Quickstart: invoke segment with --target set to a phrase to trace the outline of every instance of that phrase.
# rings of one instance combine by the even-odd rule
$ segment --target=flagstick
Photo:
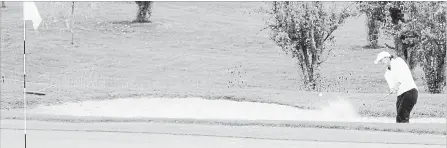
[[[24,125],[25,147],[26,148],[26,138],[27,120],[27,116],[26,111],[27,109],[26,104],[27,106],[26,95],[26,68],[25,70],[26,63],[25,65],[26,59],[26,54],[25,50],[26,40],[26,21],[24,18],[23,23],[24,27],[23,28],[24,39],[23,44],[23,67],[24,77],[23,82],[24,86],[23,90],[24,104],[24,117],[25,125]]]
[[[24,121],[25,123],[24,128],[25,148],[26,148],[27,144],[26,138],[27,138],[26,132],[27,130],[27,109],[26,90],[26,20],[30,20],[33,21],[33,26],[35,30],[41,22],[42,20],[39,14],[36,6],[34,2],[22,2],[23,6],[23,90],[24,110]],[[30,10],[25,10],[25,9],[29,9]]]

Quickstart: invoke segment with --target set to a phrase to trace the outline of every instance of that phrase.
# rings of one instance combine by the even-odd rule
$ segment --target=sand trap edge
[[[314,128],[337,129],[353,130],[372,131],[398,132],[405,133],[427,134],[440,135],[447,135],[446,125],[442,123],[417,123],[407,124],[385,123],[342,122],[332,122],[310,121],[282,121],[268,120],[270,121],[262,120],[216,120],[194,119],[166,118],[132,118],[110,117],[96,117],[92,116],[88,117],[84,117],[61,115],[55,115],[41,114],[27,113],[27,120],[31,120],[53,122],[85,123],[103,123],[126,122],[137,122],[160,123],[196,124],[213,125],[240,126],[251,126],[274,127],[304,128]],[[13,111],[5,111],[1,110],[1,119],[14,120],[24,120],[24,116],[23,112]]]

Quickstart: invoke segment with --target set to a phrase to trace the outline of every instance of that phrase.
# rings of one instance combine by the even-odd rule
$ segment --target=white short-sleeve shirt
[[[398,57],[396,58],[391,60],[390,66],[391,71],[387,68],[384,76],[391,90],[393,88],[400,82],[401,83],[398,89],[397,94],[398,95],[400,95],[409,90],[413,89],[413,88],[417,89],[417,87],[414,81],[413,77],[409,68],[405,61],[402,58]]]

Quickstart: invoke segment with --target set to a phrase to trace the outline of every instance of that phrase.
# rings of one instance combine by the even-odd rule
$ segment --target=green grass
[[[317,93],[301,91],[300,73],[296,61],[287,55],[268,38],[268,31],[260,31],[265,25],[260,15],[253,12],[264,3],[253,2],[155,2],[152,23],[138,24],[125,23],[135,18],[137,7],[133,2],[76,2],[75,45],[71,45],[71,34],[65,30],[65,20],[63,16],[70,16],[70,2],[35,2],[44,21],[37,31],[33,31],[31,23],[27,24],[27,34],[26,49],[27,91],[36,91],[54,84],[54,87],[44,90],[45,96],[27,95],[28,107],[34,107],[39,104],[56,104],[89,100],[111,99],[119,97],[155,95],[156,96],[206,96],[210,99],[218,98],[280,103],[303,108],[316,108],[329,100],[341,97],[349,99],[362,115],[395,117],[395,96],[381,99],[388,91],[383,76],[383,67],[372,64],[376,54],[384,49],[361,49],[366,43],[364,17],[349,19],[341,29],[335,32],[336,38],[333,54],[322,66],[322,73],[325,83],[322,98]],[[2,76],[6,77],[5,83],[1,83],[1,108],[6,110],[23,108],[22,80],[23,62],[22,56],[23,42],[23,22],[21,21],[22,9],[19,2],[7,2],[8,9],[1,9],[1,48]],[[419,67],[415,74],[421,94],[413,114],[414,117],[445,117],[445,94],[429,94],[423,89],[422,72]]]

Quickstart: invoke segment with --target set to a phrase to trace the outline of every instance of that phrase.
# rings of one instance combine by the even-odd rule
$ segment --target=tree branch
[[[272,25],[267,25],[269,26],[265,27],[257,32],[256,34],[257,34],[263,31],[268,28],[274,28],[274,26]]]
[[[329,59],[330,55],[332,52],[332,50],[335,48],[330,48],[326,57],[324,60],[320,60],[316,63],[319,65],[323,63],[327,60]]]
[[[395,49],[396,48],[389,45],[386,43],[384,43],[386,47],[391,49]]]
[[[338,25],[337,25],[332,29],[330,31],[324,39],[323,42],[325,42],[330,36],[337,28]]]
[[[338,23],[332,28],[331,29],[324,39],[323,42],[325,42],[338,27],[343,23],[344,19],[348,17],[349,15],[348,16],[344,16],[348,8],[354,4],[356,3],[354,1],[352,4],[343,9],[343,11],[341,13],[340,19]]]

